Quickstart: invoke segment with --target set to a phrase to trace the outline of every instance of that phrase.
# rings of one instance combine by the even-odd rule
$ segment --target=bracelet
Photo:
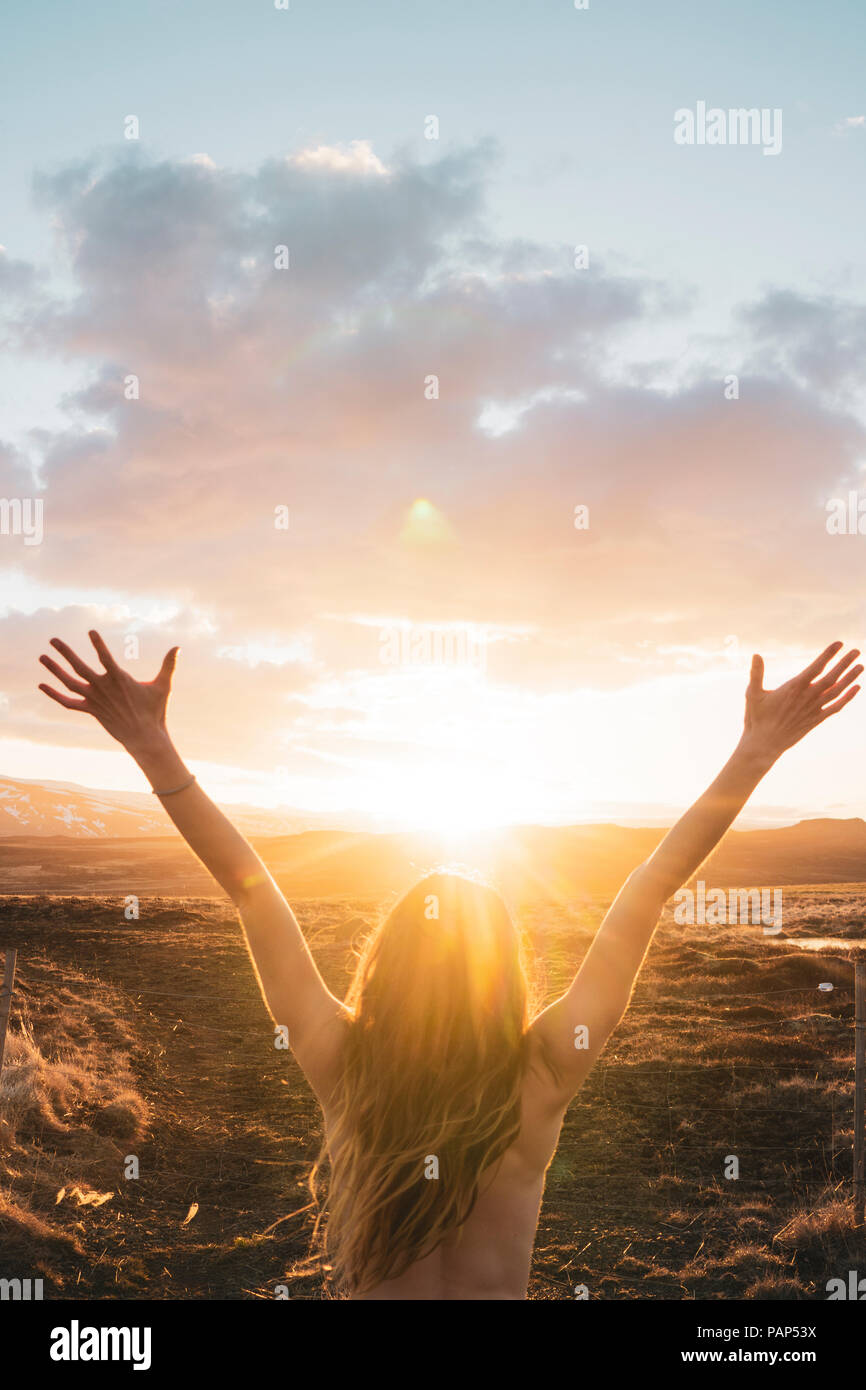
[[[153,794],[160,798],[162,798],[179,793],[191,787],[197,780],[194,774],[188,780],[177,787],[164,791],[160,791],[154,788],[151,789]]]

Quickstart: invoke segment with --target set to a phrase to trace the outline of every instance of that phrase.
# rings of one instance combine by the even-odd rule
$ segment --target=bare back
[[[555,1096],[542,1064],[531,1059],[521,1095],[521,1126],[519,1134],[500,1159],[482,1177],[480,1195],[466,1223],[446,1237],[433,1253],[412,1264],[400,1277],[384,1281],[365,1293],[353,1295],[356,1301],[406,1300],[524,1300],[527,1294],[532,1253],[545,1184],[545,1175],[557,1147],[567,1102]]]

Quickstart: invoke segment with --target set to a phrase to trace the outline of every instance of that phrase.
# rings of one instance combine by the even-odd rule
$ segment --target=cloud
[[[26,262],[11,259],[4,246],[0,246],[0,292],[5,296],[16,297],[31,291],[36,278],[34,268]]]
[[[372,149],[369,141],[355,140],[347,146],[333,146],[321,145],[303,150],[296,155],[289,157],[288,162],[301,169],[327,169],[342,173],[355,172],[385,176],[387,171],[384,165]]]
[[[343,147],[319,146],[242,173],[206,160],[150,162],[137,154],[105,167],[86,161],[37,180],[38,202],[57,227],[73,292],[51,297],[35,268],[0,265],[19,298],[10,330],[20,349],[89,367],[89,383],[67,399],[68,428],[33,431],[30,443],[45,485],[45,543],[25,554],[15,537],[0,537],[2,558],[35,584],[171,605],[178,617],[148,629],[148,650],[182,641],[189,727],[198,755],[215,757],[227,727],[236,738],[235,753],[266,767],[291,720],[290,705],[327,688],[331,708],[346,711],[367,670],[382,688],[378,632],[358,616],[388,614],[413,623],[478,624],[517,636],[490,645],[488,679],[543,694],[583,683],[607,689],[674,668],[684,651],[722,652],[726,634],[772,633],[778,642],[824,641],[828,610],[850,623],[861,622],[857,551],[824,530],[825,500],[857,479],[864,432],[849,406],[861,374],[866,320],[861,306],[777,290],[742,311],[736,340],[677,392],[662,392],[624,375],[619,354],[625,334],[661,321],[677,301],[676,287],[572,265],[568,248],[502,240],[489,227],[484,196],[496,152],[487,144],[420,164],[402,155],[384,163],[364,140]],[[94,624],[94,608],[70,606],[59,614],[46,608],[5,618],[8,642],[34,655],[59,628],[68,638]],[[13,729],[38,741],[58,728],[54,710],[32,710],[32,682],[15,658],[1,671]],[[20,496],[30,474],[22,453],[0,452],[0,492]],[[422,544],[411,518],[418,499],[430,499],[442,524]],[[739,399],[725,398],[725,375],[741,366]],[[108,636],[122,637],[130,622],[113,609]],[[575,505],[589,506],[590,530],[574,529]],[[254,726],[247,715],[251,679],[260,705]],[[288,529],[274,526],[276,508],[288,508]],[[278,269],[279,247],[288,247],[289,269]]]
[[[864,352],[866,348],[866,306],[831,295],[810,295],[784,288],[769,290],[759,301],[741,310],[741,318],[753,338],[757,360],[777,374],[783,374],[831,400],[846,402],[854,400],[862,394],[866,371]]]

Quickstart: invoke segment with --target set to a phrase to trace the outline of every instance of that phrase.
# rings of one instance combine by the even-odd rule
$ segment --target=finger
[[[100,634],[96,630],[91,630],[88,635],[104,667],[107,672],[115,672],[120,669],[118,665]]]
[[[842,673],[860,654],[859,650],[853,648],[831,670],[814,683],[815,691],[823,691],[833,685]]]
[[[83,695],[88,691],[87,685],[75,680],[64,671],[62,667],[45,654],[39,656],[39,661],[68,689]]]
[[[60,639],[52,638],[49,644],[55,647],[78,674],[91,683],[96,681],[97,673],[87,666],[68,645]]]
[[[859,676],[864,672],[864,665],[858,665],[850,670],[844,677],[839,680],[832,686],[823,691],[821,695],[820,701],[821,707],[825,706],[827,702],[835,698]]]
[[[87,703],[82,700],[74,700],[55,690],[46,684],[40,684],[38,688],[48,696],[66,708],[76,710],[87,712],[88,708]]]
[[[750,678],[747,690],[747,694],[755,694],[760,693],[763,689],[764,665],[763,658],[756,653],[752,658],[750,672]]]
[[[854,698],[861,688],[860,686],[854,685],[843,695],[832,704],[823,710],[819,722],[821,722],[838,712]]]
[[[175,646],[167,652],[164,658],[159,672],[154,683],[169,687],[176,667],[179,647]]]
[[[836,641],[828,646],[821,654],[794,679],[803,683],[808,683],[823,670],[827,663],[843,646],[842,641]]]

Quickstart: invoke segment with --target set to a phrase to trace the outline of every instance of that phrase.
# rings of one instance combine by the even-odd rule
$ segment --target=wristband
[[[160,791],[154,788],[151,789],[153,794],[160,798],[162,798],[182,792],[192,786],[197,781],[194,774],[188,780],[177,787],[164,791]]]

